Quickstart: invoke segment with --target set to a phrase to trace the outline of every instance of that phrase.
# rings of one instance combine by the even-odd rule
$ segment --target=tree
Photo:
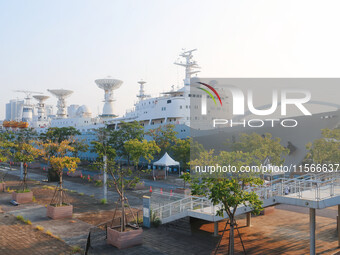
[[[191,180],[192,195],[202,195],[209,198],[215,206],[220,204],[220,209],[216,211],[216,216],[225,217],[225,213],[228,215],[230,227],[229,236],[229,254],[234,254],[234,229],[236,224],[235,215],[238,208],[243,205],[251,208],[254,214],[258,214],[262,209],[262,202],[256,193],[252,191],[248,191],[244,189],[244,185],[240,184],[240,182],[248,185],[249,186],[256,186],[264,184],[261,179],[252,177],[246,178],[204,178],[200,181],[196,179]]]
[[[124,143],[124,147],[130,158],[136,167],[137,167],[139,162],[141,158],[143,158],[150,163],[153,158],[154,158],[154,154],[159,152],[160,148],[156,145],[155,141],[148,141],[144,139],[141,142],[137,139],[133,139]]]
[[[136,139],[140,141],[143,139],[144,133],[144,128],[136,121],[132,122],[122,122],[120,125],[118,130],[112,130],[110,134],[109,143],[116,151],[118,157],[125,158],[129,161],[129,156],[125,149],[124,144],[127,141],[134,139]]]
[[[74,149],[72,153],[73,158],[74,157],[78,157],[80,152],[87,152],[89,148],[89,145],[85,143],[85,140],[83,140],[72,138],[70,144]]]
[[[28,190],[27,183],[27,173],[28,163],[32,162],[41,155],[41,151],[38,149],[36,144],[32,141],[26,141],[24,142],[14,143],[12,149],[13,147],[14,153],[14,161],[23,163],[24,170],[23,175],[23,179],[21,187],[22,191],[24,191]]]
[[[268,156],[273,165],[279,165],[283,164],[284,160],[284,156],[288,154],[289,150],[280,144],[280,138],[272,138],[272,136],[269,132],[263,135],[260,135],[256,133],[248,134],[242,133],[238,142],[233,145],[233,149],[236,151],[248,152],[252,154],[253,160],[253,164],[257,165],[261,165],[265,160]]]
[[[174,159],[180,162],[182,168],[187,169],[189,169],[189,165],[190,160],[196,159],[198,158],[200,153],[204,151],[204,150],[203,146],[196,141],[193,141],[191,137],[186,139],[176,139],[176,140],[175,144],[171,147],[171,151]]]
[[[50,127],[45,133],[41,133],[40,135],[40,139],[45,142],[50,141],[60,143],[65,140],[70,140],[70,138],[74,138],[76,136],[81,134],[79,130],[78,131],[75,127],[69,126],[71,127],[64,127],[60,128],[56,127]]]
[[[159,148],[161,149],[160,154],[164,154],[165,152],[170,151],[170,147],[174,145],[175,145],[176,141],[178,140],[176,136],[179,133],[174,130],[174,125],[170,124],[165,124],[167,125],[160,126],[155,129],[150,130],[145,134],[151,137],[156,143]]]
[[[307,158],[308,159],[317,164],[332,164],[340,162],[340,129],[336,129],[332,130],[328,129],[322,129],[322,138],[314,140],[313,143],[307,143],[306,147],[308,151]]]
[[[68,141],[68,145],[74,149],[67,151],[74,158],[78,158],[79,152],[86,152],[89,147],[87,143],[83,140],[78,139],[77,136],[81,134],[79,130],[74,127],[64,127],[60,128],[56,127],[50,127],[45,133],[41,133],[39,137],[42,143],[49,144],[61,144],[65,141]],[[53,181],[58,178],[58,174],[56,169],[51,164],[51,168],[48,172],[48,180]],[[58,146],[50,146],[48,154],[50,158],[57,153]]]
[[[125,189],[129,187],[134,187],[140,180],[138,176],[136,175],[138,172],[133,173],[130,167],[123,168],[121,163],[118,167],[115,163],[113,158],[109,158],[108,163],[108,170],[110,171],[112,178],[112,183],[115,189],[119,196],[114,214],[113,219],[115,218],[117,208],[119,203],[121,206],[122,215],[121,222],[121,232],[124,232],[126,229],[126,219],[125,206],[127,206],[132,214],[136,221],[136,226],[138,226],[138,223],[131,209],[126,196],[125,195]],[[139,162],[142,157],[150,163],[153,159],[153,155],[160,150],[154,141],[150,141],[134,139],[130,139],[124,143],[124,150],[129,159],[130,158],[136,168],[138,166]]]
[[[173,153],[173,158],[179,162],[182,168],[186,169],[189,167],[190,157],[190,149],[191,139],[186,139],[180,140],[182,139],[177,139],[175,143],[171,148],[171,149]]]
[[[12,140],[13,138],[11,133],[3,132],[4,133],[0,133],[0,162],[4,162],[8,161],[11,156],[12,156],[11,149],[13,146]]]
[[[254,133],[252,134],[241,134],[238,142],[232,145],[233,151],[220,151],[219,154],[215,154],[214,150],[206,151],[200,151],[198,156],[193,158],[190,162],[191,170],[192,174],[190,180],[193,195],[200,195],[205,196],[211,200],[214,205],[220,205],[220,209],[215,213],[219,216],[224,217],[224,213],[228,215],[230,227],[229,238],[229,254],[234,254],[234,229],[236,224],[235,215],[237,208],[243,205],[251,208],[253,214],[258,214],[262,209],[262,201],[255,192],[249,188],[262,185],[263,181],[256,172],[252,172],[246,173],[241,170],[243,166],[260,166],[268,156],[274,164],[282,164],[284,161],[284,155],[288,154],[288,149],[284,148],[280,143],[279,138],[273,139],[270,134],[260,135]],[[234,171],[220,172],[208,172],[205,174],[200,172],[196,174],[195,170],[197,166],[203,167],[216,166],[216,165],[225,166],[230,166],[234,167]]]
[[[96,161],[93,165],[98,168],[103,170],[103,193],[105,202],[107,202],[107,163],[108,157],[112,160],[114,160],[116,156],[116,150],[113,148],[108,144],[109,134],[109,130],[105,128],[101,128],[97,130],[97,141],[92,141],[91,143],[93,147],[92,150],[93,152],[97,153],[98,156]]]
[[[59,177],[59,182],[56,187],[56,191],[51,201],[51,205],[60,206],[68,204],[66,194],[63,189],[63,169],[67,168],[70,172],[74,172],[76,168],[78,163],[80,162],[79,158],[67,156],[67,154],[73,151],[74,149],[70,144],[69,140],[65,140],[60,143],[58,142],[54,142],[50,141],[45,143],[41,143],[42,150],[42,154],[44,158],[51,166],[57,173]]]

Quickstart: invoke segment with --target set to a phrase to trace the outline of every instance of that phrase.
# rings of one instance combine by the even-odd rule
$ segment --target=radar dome
[[[83,105],[79,107],[76,112],[76,116],[79,117],[92,117],[92,113],[89,108],[88,106],[84,105]]]

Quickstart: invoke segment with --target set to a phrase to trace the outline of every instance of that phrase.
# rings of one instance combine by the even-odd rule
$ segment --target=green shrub
[[[99,186],[99,187],[103,185],[103,182],[101,180],[97,180],[95,183],[95,186]]]
[[[107,200],[103,198],[103,199],[100,200],[100,203],[103,204],[107,204]]]

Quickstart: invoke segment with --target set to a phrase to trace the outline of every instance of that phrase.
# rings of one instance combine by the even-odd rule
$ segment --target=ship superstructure
[[[173,124],[179,138],[185,138],[190,136],[201,137],[212,137],[208,140],[213,142],[214,146],[220,142],[222,147],[224,146],[219,134],[223,130],[204,128],[204,123],[212,121],[206,121],[215,118],[222,113],[224,118],[231,118],[229,94],[222,90],[218,91],[223,102],[223,106],[213,103],[214,99],[209,97],[190,83],[200,79],[195,77],[200,68],[193,58],[194,50],[184,51],[179,55],[184,61],[176,61],[174,64],[184,67],[185,71],[184,84],[179,90],[174,88],[155,97],[148,95],[146,91],[148,84],[142,80],[138,81],[139,87],[139,92],[136,96],[137,100],[133,108],[120,117],[115,114],[113,104],[114,100],[113,91],[121,86],[123,81],[109,77],[95,80],[96,85],[104,91],[104,104],[102,113],[94,118],[87,105],[67,105],[66,99],[73,91],[61,89],[47,90],[57,97],[57,114],[53,115],[52,108],[44,103],[48,97],[35,92],[33,96],[37,101],[36,105],[32,103],[30,95],[34,92],[26,91],[26,100],[12,100],[6,107],[6,114],[7,120],[3,122],[4,129],[15,129],[31,126],[39,132],[44,132],[50,127],[74,127],[81,132],[79,139],[83,140],[89,144],[96,139],[96,129],[107,126],[117,130],[122,122],[138,122],[144,127],[145,131],[156,128],[162,125]],[[326,113],[313,116],[307,124],[301,124],[301,129],[306,128],[312,122],[319,123],[321,118],[325,124],[323,127],[334,128],[339,124],[337,113]],[[310,138],[318,138],[317,133],[304,138],[298,137],[294,142],[301,152],[298,158],[295,154],[289,156],[293,161],[299,163],[305,154],[305,142]],[[90,151],[79,155],[83,159],[93,160],[98,156]],[[207,110],[208,115],[202,115],[200,102],[209,99]],[[224,131],[235,136],[239,129],[226,127]],[[263,127],[256,132],[273,132]],[[286,132],[284,132],[272,134],[279,137]],[[301,117],[301,123],[306,123]],[[337,117],[327,118],[333,115]],[[285,133],[286,137],[291,135]]]
[[[189,136],[190,110],[190,78],[195,74],[199,72],[197,62],[193,60],[193,53],[195,50],[184,51],[179,55],[185,60],[175,62],[176,65],[183,66],[185,70],[184,86],[182,88],[175,90],[173,85],[171,90],[163,93],[156,97],[152,97],[146,93],[145,89],[147,82],[142,80],[138,81],[140,87],[136,102],[133,109],[128,110],[123,116],[119,117],[114,112],[113,101],[114,103],[113,91],[121,86],[123,81],[109,77],[95,80],[96,85],[100,88],[104,90],[104,104],[102,113],[98,116],[93,117],[89,107],[85,105],[67,105],[66,97],[67,99],[74,91],[62,89],[48,89],[48,92],[57,98],[57,111],[55,116],[53,113],[50,106],[44,103],[49,97],[40,92],[26,91],[20,91],[26,94],[25,101],[20,104],[20,110],[15,104],[15,112],[6,114],[7,120],[4,121],[4,127],[16,130],[20,122],[23,127],[29,126],[34,128],[39,132],[44,132],[50,127],[67,127],[71,126],[77,128],[81,133],[80,139],[90,142],[96,139],[94,130],[106,126],[117,129],[122,122],[128,122],[137,121],[147,130],[154,128],[160,125],[170,124],[174,125],[179,137],[182,138]],[[36,105],[32,101],[32,96],[37,100]],[[90,158],[91,154],[84,157]],[[11,108],[7,111],[11,112]],[[15,119],[11,118],[15,115]]]

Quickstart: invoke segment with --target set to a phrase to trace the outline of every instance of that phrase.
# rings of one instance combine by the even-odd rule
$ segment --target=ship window
[[[171,100],[167,100],[167,104],[171,103]]]
[[[189,94],[188,97],[191,97],[191,94]]]
[[[180,109],[182,109],[182,105],[180,105]]]

